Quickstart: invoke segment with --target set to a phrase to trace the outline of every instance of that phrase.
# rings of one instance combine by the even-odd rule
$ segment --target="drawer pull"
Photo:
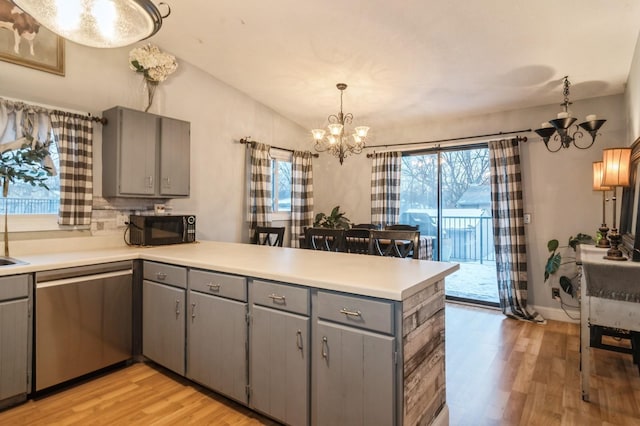
[[[303,341],[302,334],[301,330],[297,330],[296,335],[296,341],[297,347],[301,352],[303,349]]]
[[[158,272],[157,274],[156,272],[156,278],[159,280],[163,281],[167,278],[167,274],[162,272]]]
[[[220,289],[220,284],[209,283],[208,286],[210,291],[219,291]]]
[[[345,314],[347,316],[360,317],[362,316],[361,311],[355,311],[349,310],[346,308],[342,308],[340,311],[341,314]]]
[[[326,336],[325,335],[322,339],[322,357],[326,359],[328,359],[328,340]]]
[[[192,316],[191,314],[192,319],[195,319],[196,316],[195,311],[196,307],[196,303],[192,303]]]
[[[176,318],[179,317],[180,313],[180,299],[176,300],[176,305],[175,310]]]
[[[270,298],[271,298],[274,303],[278,303],[283,304],[287,301],[286,300],[285,296],[283,296],[277,295],[273,293],[268,296]]]

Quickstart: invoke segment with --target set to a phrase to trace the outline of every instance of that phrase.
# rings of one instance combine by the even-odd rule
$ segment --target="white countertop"
[[[306,250],[283,247],[274,247],[222,242],[202,241],[195,243],[148,248],[138,247],[126,247],[32,255],[16,256],[21,260],[29,263],[22,265],[2,266],[0,270],[1,276],[133,259],[141,259],[169,263],[246,276],[303,285],[313,287],[393,300],[402,300],[459,269],[459,264],[409,259],[386,258],[374,256]]]

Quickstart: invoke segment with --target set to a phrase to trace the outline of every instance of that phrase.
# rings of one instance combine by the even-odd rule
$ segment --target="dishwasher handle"
[[[36,283],[36,289],[79,283],[83,282],[87,282],[89,280],[93,280],[106,279],[115,277],[128,275],[132,275],[133,271],[131,268],[127,270],[117,271],[98,274],[91,274],[83,276],[56,280],[39,283]]]

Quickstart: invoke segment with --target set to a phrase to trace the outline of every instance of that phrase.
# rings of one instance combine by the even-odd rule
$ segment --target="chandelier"
[[[349,135],[345,127],[346,124],[352,124],[353,116],[351,113],[343,114],[343,92],[347,88],[347,84],[339,83],[336,86],[340,92],[340,112],[336,115],[330,115],[328,118],[328,133],[325,138],[326,131],[322,129],[316,129],[310,130],[315,141],[314,149],[318,152],[323,152],[327,151],[338,158],[342,166],[345,157],[351,154],[360,154],[365,146],[365,143],[369,127],[363,126],[355,127],[353,134]]]
[[[548,151],[552,152],[556,152],[563,148],[568,148],[573,144],[576,148],[583,149],[587,149],[591,147],[595,141],[599,129],[605,123],[606,119],[598,119],[595,114],[586,115],[586,121],[578,125],[590,134],[592,139],[588,145],[580,145],[576,142],[583,137],[583,133],[579,129],[577,124],[575,127],[575,131],[571,132],[570,128],[577,119],[572,116],[568,108],[571,103],[569,100],[569,88],[571,84],[565,75],[563,87],[564,102],[560,104],[565,110],[557,114],[557,118],[541,124],[541,128],[535,131],[543,140]],[[552,136],[555,143],[550,148],[550,141]]]
[[[151,36],[159,30],[162,24],[162,19],[167,17],[170,13],[170,7],[162,2],[169,10],[165,15],[161,15],[157,7],[149,0],[81,0],[71,1],[49,0],[14,0],[15,4],[34,18],[42,25],[56,34],[73,42],[87,46],[101,48],[114,48],[129,45]]]

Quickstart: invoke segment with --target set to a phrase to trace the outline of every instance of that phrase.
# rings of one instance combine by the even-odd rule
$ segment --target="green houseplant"
[[[44,160],[49,154],[48,148],[49,142],[42,143],[38,141],[34,141],[33,137],[27,133],[26,137],[27,142],[22,145],[20,149],[9,149],[5,150],[0,153],[0,181],[2,185],[2,195],[4,199],[4,256],[9,257],[8,232],[8,211],[7,198],[9,191],[9,185],[17,181],[21,181],[30,184],[31,186],[49,189],[46,184],[48,177],[52,175],[51,168],[43,164]]]
[[[587,234],[579,233],[574,237],[570,237],[567,246],[560,246],[557,239],[553,239],[547,242],[547,247],[550,254],[545,266],[544,277],[545,282],[553,275],[559,271],[563,265],[575,264],[575,257],[566,259],[563,263],[560,249],[570,247],[575,252],[578,244],[595,244],[594,238]],[[563,291],[575,298],[574,288],[575,290],[574,281],[578,277],[577,270],[573,268],[570,276],[565,275],[561,275],[559,279],[559,284]]]
[[[315,217],[313,227],[320,227],[338,229],[350,229],[350,220],[346,217],[344,212],[340,212],[340,206],[335,206],[329,215],[327,215],[324,213],[318,213]]]

